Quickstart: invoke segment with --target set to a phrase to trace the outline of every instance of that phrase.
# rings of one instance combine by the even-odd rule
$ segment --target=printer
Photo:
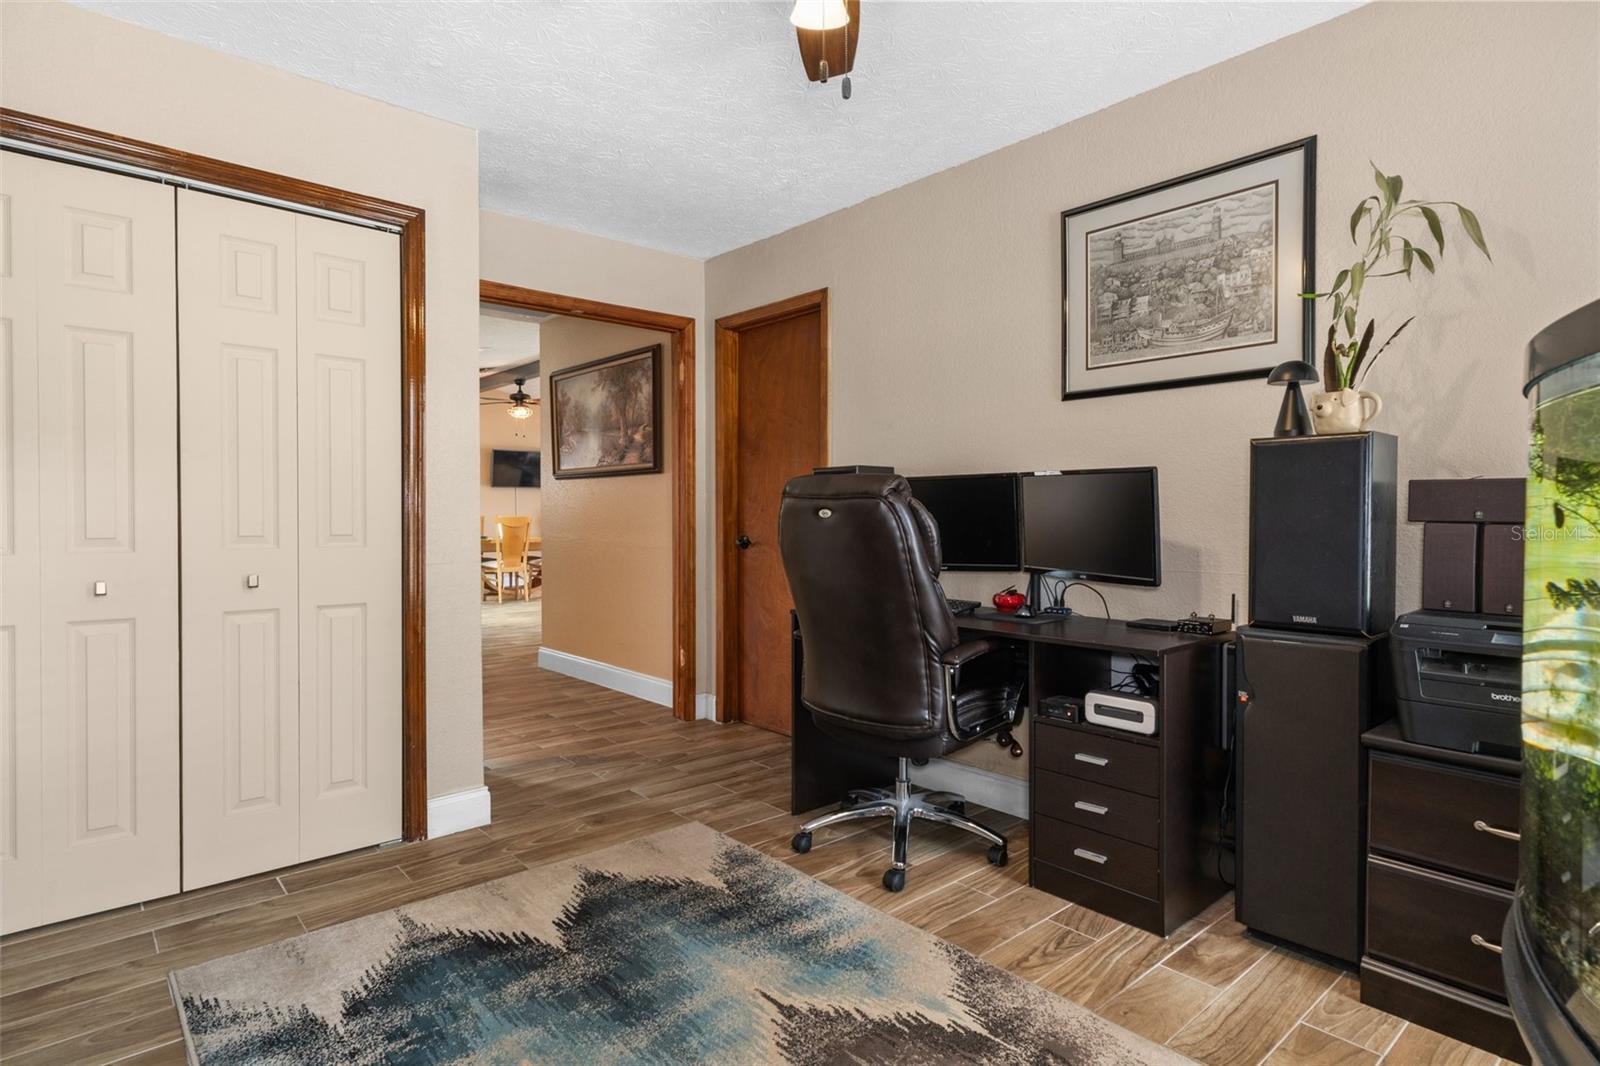
[[[1407,741],[1448,749],[1516,759],[1520,757],[1521,657],[1521,618],[1501,615],[1455,613],[1423,610],[1402,615],[1391,627],[1391,645],[1400,732]]]

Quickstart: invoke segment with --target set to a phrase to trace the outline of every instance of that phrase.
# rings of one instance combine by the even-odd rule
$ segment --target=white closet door
[[[0,155],[0,932],[10,932],[42,923],[43,885],[39,614],[40,608],[40,569],[38,475],[37,300],[37,216],[43,185],[39,161],[7,152]]]
[[[286,211],[183,189],[178,195],[183,679],[183,886],[187,890],[294,863],[300,860],[298,636],[299,616],[297,453],[296,216]]]
[[[401,832],[401,603],[400,325],[398,236],[300,215],[297,224],[299,414],[301,859],[309,859],[397,838]]]
[[[39,919],[49,922],[175,892],[179,885],[179,715],[174,191],[163,185],[51,162],[7,157],[6,173],[12,220],[28,213],[32,249],[13,248],[12,274],[32,270],[37,379],[39,650],[38,746]],[[19,739],[35,728],[19,700],[14,721]],[[35,830],[18,824],[19,841]]]

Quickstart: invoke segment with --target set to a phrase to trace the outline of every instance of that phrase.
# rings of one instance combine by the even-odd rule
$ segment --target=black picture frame
[[[550,373],[551,432],[552,476],[559,480],[580,478],[624,476],[657,473],[663,471],[662,450],[665,442],[661,432],[662,410],[661,383],[662,345],[656,344],[603,357]],[[648,401],[650,442],[650,457],[647,462],[576,466],[567,464],[564,445],[563,423],[565,412],[562,400],[562,386],[576,378],[595,375],[610,368],[641,359],[647,356],[650,366],[650,396]]]
[[[1066,401],[1265,377],[1274,366],[1293,357],[1314,363],[1314,301],[1301,299],[1299,293],[1315,291],[1315,248],[1316,136],[1312,135],[1154,184],[1066,210],[1060,215],[1062,320],[1061,345],[1061,400]],[[1076,321],[1073,314],[1075,277],[1071,268],[1070,230],[1073,218],[1162,193],[1294,153],[1302,153],[1299,277],[1291,294],[1279,277],[1279,298],[1292,298],[1299,307],[1298,323],[1299,345],[1275,343],[1276,353],[1264,356],[1261,364],[1240,368],[1100,386],[1089,383],[1073,388],[1072,332],[1092,310],[1083,306]],[[1085,366],[1076,372],[1086,377],[1096,372],[1087,364],[1088,341],[1084,342]],[[1175,358],[1204,358],[1206,351]],[[1087,303],[1087,289],[1081,302]]]

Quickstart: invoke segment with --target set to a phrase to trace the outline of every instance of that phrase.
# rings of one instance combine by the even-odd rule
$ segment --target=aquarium
[[[1522,531],[1525,551],[1522,734],[1524,770],[1520,905],[1522,949],[1550,1007],[1557,1008],[1576,1038],[1600,1047],[1600,305],[1599,301],[1553,324],[1529,345],[1529,392],[1533,405],[1526,520]]]

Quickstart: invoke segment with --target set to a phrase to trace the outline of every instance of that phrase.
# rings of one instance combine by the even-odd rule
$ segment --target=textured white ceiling
[[[1007,145],[1342,13],[1356,3],[1080,3],[864,0],[853,100],[841,101],[837,82],[822,87],[805,81],[786,2],[394,2],[188,2],[184,0],[79,0],[87,8],[480,130],[482,207],[702,258],[746,244]]]

